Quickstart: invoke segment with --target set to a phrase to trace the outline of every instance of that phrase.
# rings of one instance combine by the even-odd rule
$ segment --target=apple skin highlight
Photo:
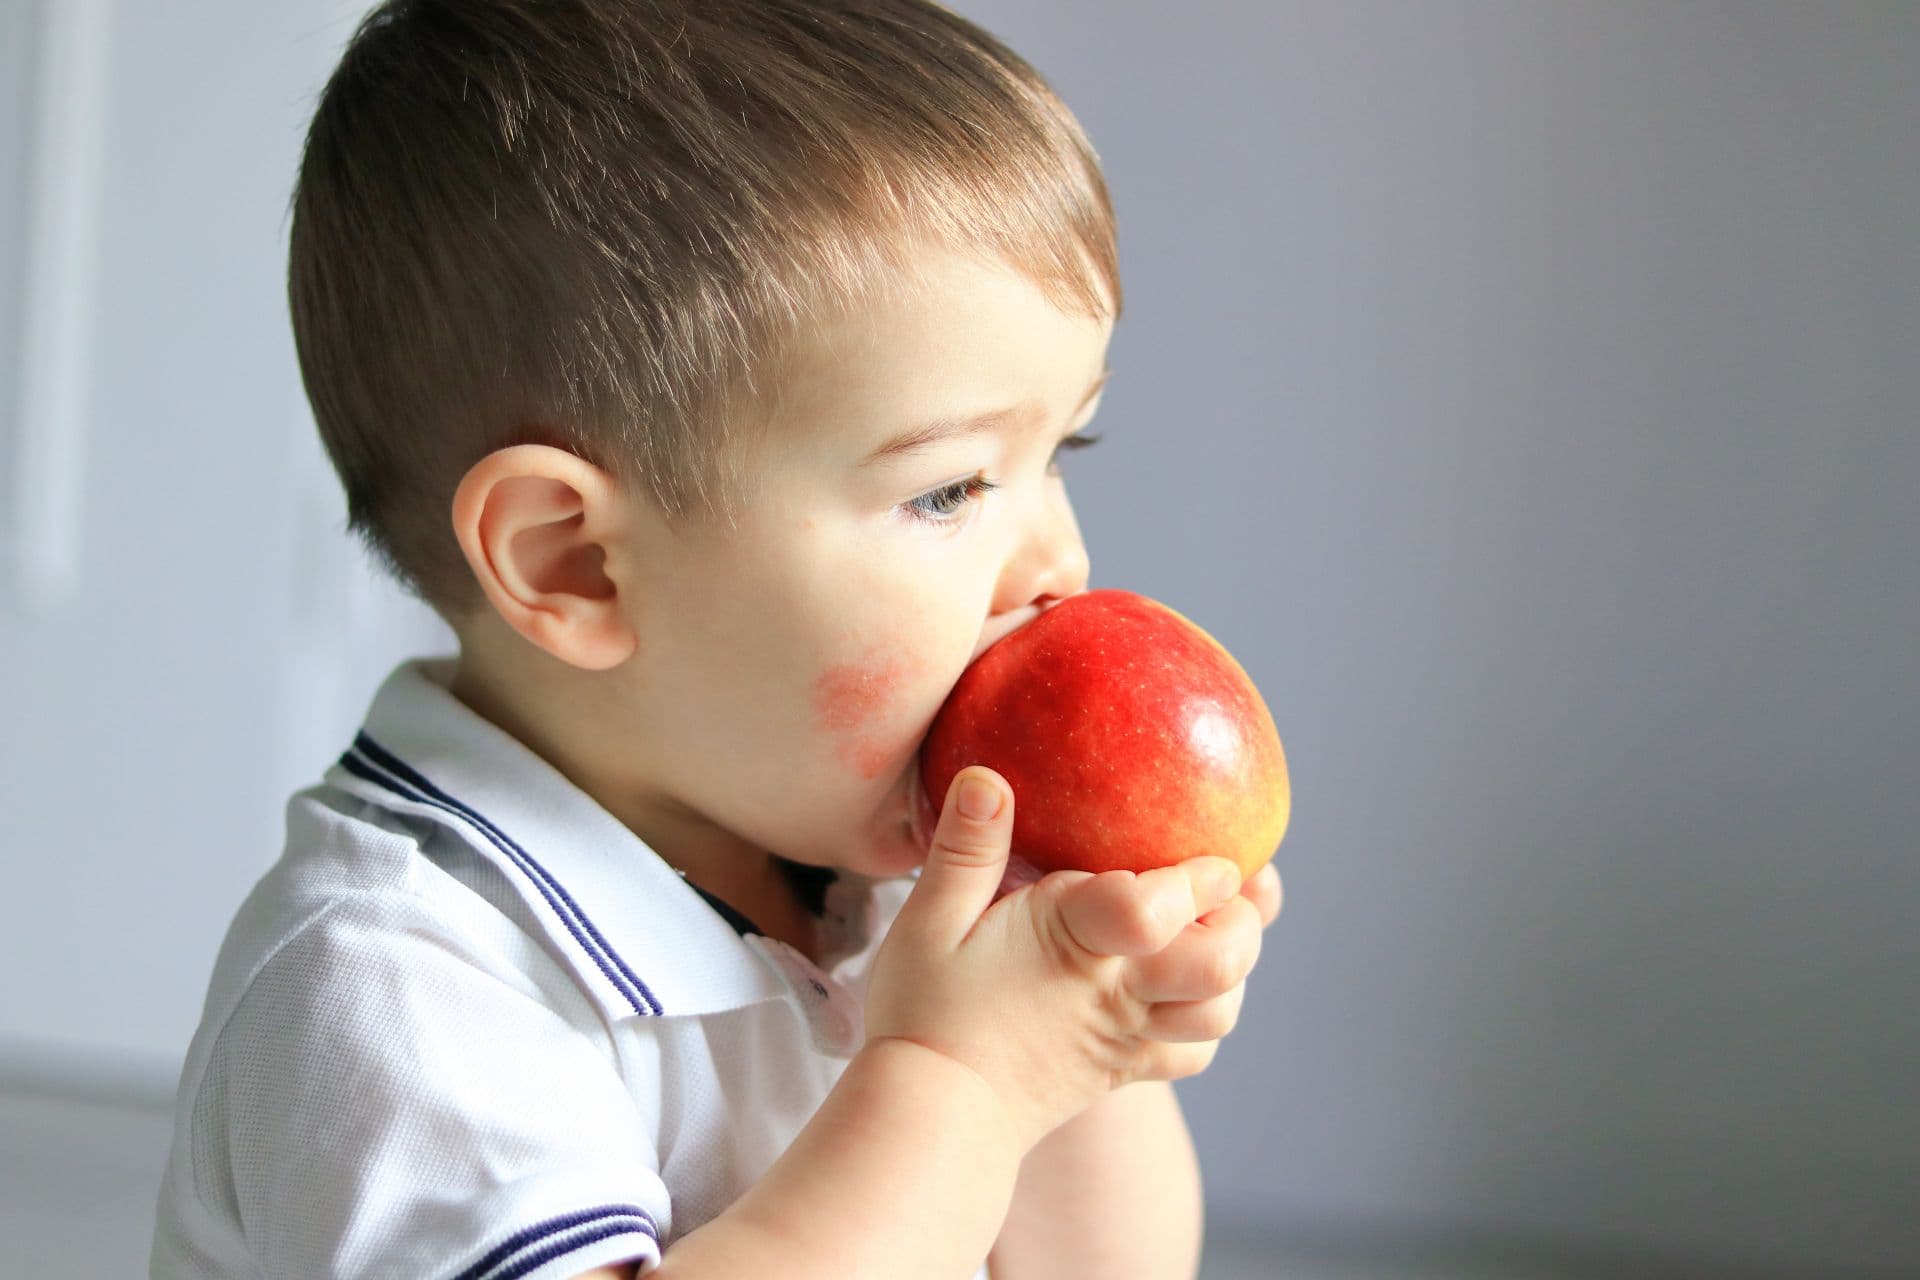
[[[1268,708],[1252,681],[1223,645],[1175,610],[1137,593],[1105,588],[1068,598],[994,644],[963,672],[934,720],[921,750],[921,783],[928,797],[944,797],[954,775],[970,764],[985,764],[1006,778],[1016,796],[1011,852],[1041,872],[1063,869],[1144,871],[1205,854],[1226,857],[1241,866],[1243,879],[1271,860],[1289,825],[1291,794],[1283,747]]]

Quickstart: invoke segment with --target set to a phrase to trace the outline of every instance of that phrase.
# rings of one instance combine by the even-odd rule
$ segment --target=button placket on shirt
[[[842,1058],[850,1057],[859,1044],[861,1020],[849,993],[796,948],[783,941],[763,935],[751,935],[749,940],[769,961],[798,1000],[808,1025],[815,1048],[823,1053]]]

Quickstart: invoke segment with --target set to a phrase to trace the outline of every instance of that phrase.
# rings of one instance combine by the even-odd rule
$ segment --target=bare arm
[[[1003,1103],[988,1083],[969,1068],[914,1042],[877,1037],[860,1050],[809,1123],[760,1181],[723,1213],[675,1242],[664,1254],[659,1280],[694,1280],[778,1276],[786,1280],[919,1280],[969,1280],[986,1259],[1008,1209],[1023,1150]]]
[[[1079,1272],[1118,1280],[1135,1275],[1156,1280],[1195,1275],[1200,1251],[1202,1216],[1199,1168],[1176,1096],[1165,1082],[1139,1082],[1112,1093],[1041,1139],[1020,1164],[1011,1205],[988,1259],[993,1280],[1046,1280]],[[635,1280],[633,1263],[587,1272],[574,1280]],[[685,1240],[668,1253],[674,1267],[660,1275],[692,1275],[681,1269]],[[723,1217],[702,1230],[725,1232]]]
[[[1136,1082],[1103,1098],[1044,1137],[1023,1159],[1011,1208],[990,1256],[992,1280],[1041,1280],[1075,1274],[1125,1280],[1136,1277],[1164,1280],[1197,1275],[1203,1220],[1200,1169],[1175,1092],[1166,1081]]]
[[[1246,927],[1251,909],[1233,900],[1243,878],[1235,863],[1205,854],[1143,873],[1056,873],[1001,897],[1014,808],[1004,778],[986,767],[968,766],[951,784],[921,875],[879,946],[865,996],[866,1043],[795,1141],[739,1201],[665,1250],[661,1280],[901,1280],[970,1280],[990,1255],[1007,1217],[1023,1158],[1051,1133],[1129,1082],[1183,1079],[1204,1070],[1238,1015],[1238,989],[1257,954],[1257,930]],[[987,806],[969,813],[958,798],[975,783],[987,784]]]

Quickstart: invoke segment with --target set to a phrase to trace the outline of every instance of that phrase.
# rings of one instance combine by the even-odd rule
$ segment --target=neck
[[[772,854],[744,840],[671,793],[647,762],[644,732],[615,739],[601,728],[600,716],[618,700],[609,697],[605,674],[581,672],[522,642],[523,648],[540,658],[521,663],[517,652],[504,662],[485,646],[464,645],[449,690],[462,703],[527,747],[613,816],[692,883],[750,918],[760,928],[811,956],[815,953],[814,918]],[[628,725],[640,719],[623,713],[618,719]]]

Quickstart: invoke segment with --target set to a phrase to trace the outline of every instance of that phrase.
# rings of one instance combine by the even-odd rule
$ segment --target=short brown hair
[[[1076,119],[1031,66],[986,31],[929,0],[386,0],[362,20],[319,97],[291,202],[289,300],[301,371],[321,436],[346,491],[349,527],[406,589],[453,620],[482,601],[450,526],[450,498],[466,470],[489,451],[531,441],[567,448],[633,486],[646,485],[669,519],[732,522],[750,496],[755,410],[811,321],[911,275],[910,243],[932,243],[1012,266],[1065,312],[1118,318],[1122,306],[1112,208],[1096,155]]]

